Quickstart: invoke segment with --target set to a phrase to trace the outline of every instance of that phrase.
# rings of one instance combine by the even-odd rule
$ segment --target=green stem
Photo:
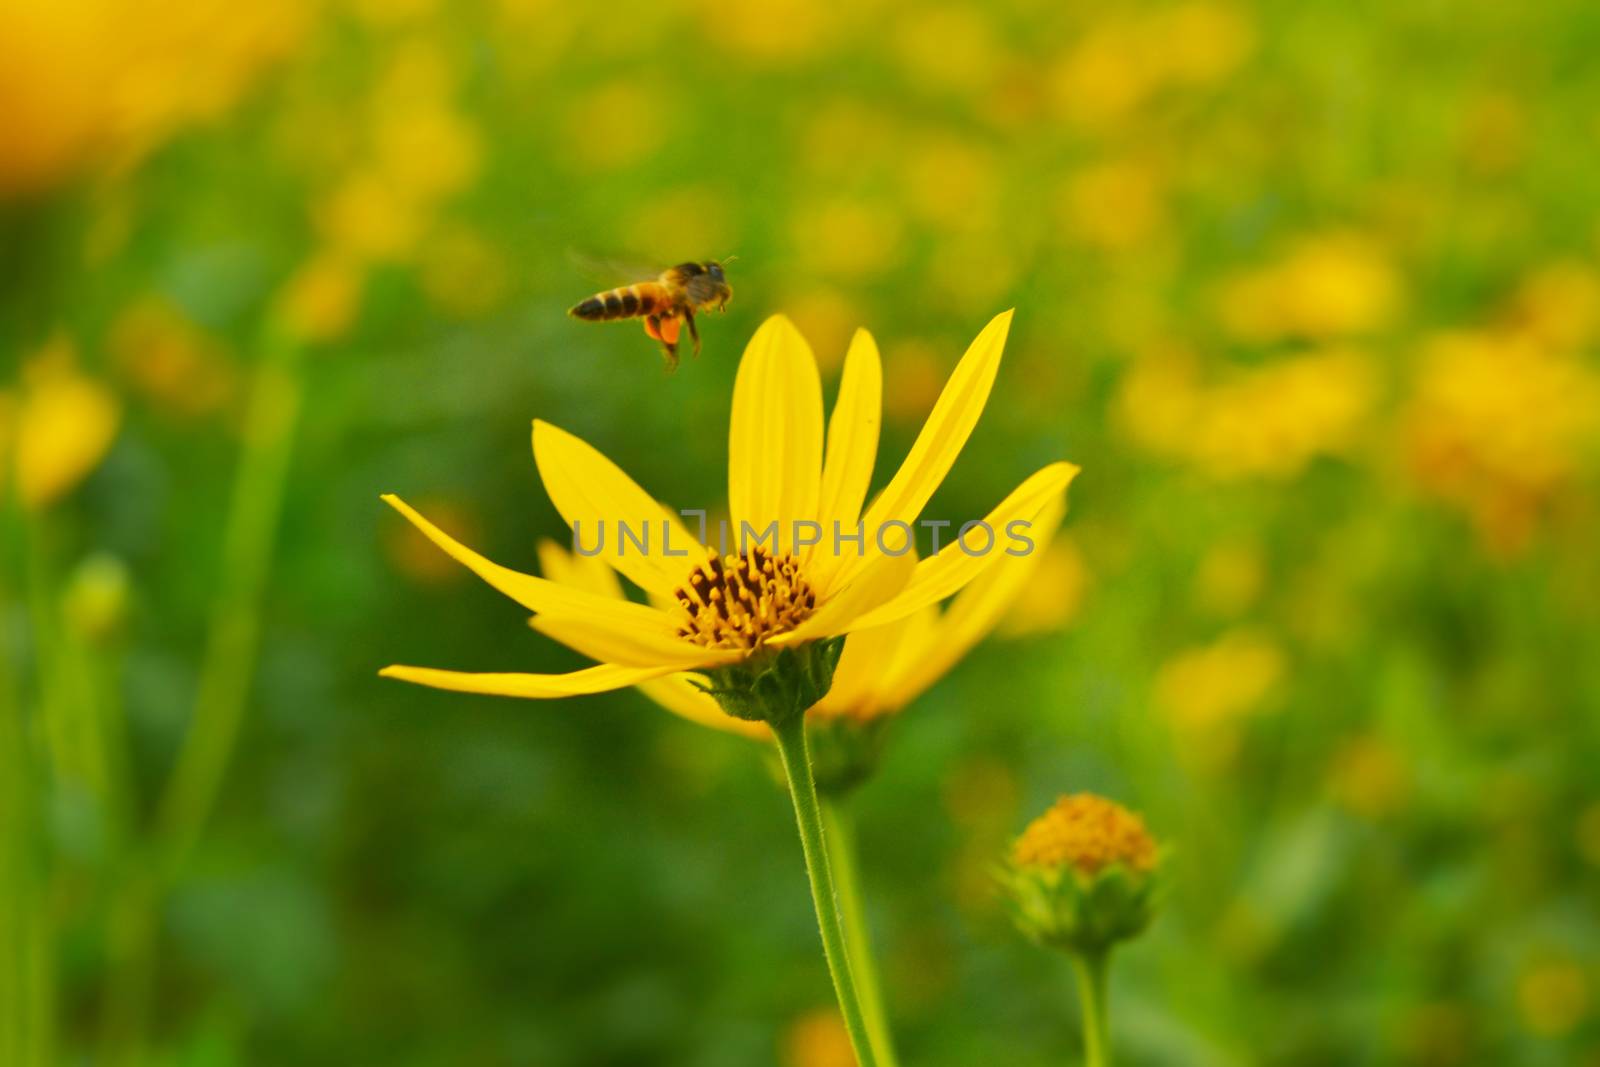
[[[1106,983],[1108,952],[1101,951],[1090,953],[1078,953],[1073,956],[1082,1013],[1086,1067],[1111,1067],[1112,1061],[1109,1039]]]
[[[826,960],[831,974],[842,1016],[860,1067],[878,1067],[878,1060],[871,1042],[851,969],[839,916],[836,892],[828,859],[823,823],[807,746],[804,717],[796,714],[786,723],[772,726],[772,732],[786,776],[795,812]]]
[[[34,835],[38,820],[33,808],[33,779],[28,738],[13,683],[9,621],[14,615],[7,590],[0,589],[0,636],[6,647],[0,651],[0,1063],[35,1064],[34,1031],[36,994],[34,989],[33,940],[40,912],[34,899]],[[6,564],[10,564],[9,538],[11,523],[7,522]]]
[[[55,959],[56,926],[50,906],[50,856],[45,817],[46,772],[42,749],[52,726],[53,677],[46,665],[53,653],[43,578],[33,529],[14,495],[14,488],[0,472],[0,627],[0,782],[0,908],[6,913],[0,920],[0,956],[8,970],[0,988],[0,1061],[26,1067],[49,1067],[56,1059],[57,1015]],[[28,709],[22,698],[22,680],[9,651],[18,645],[8,630],[15,615],[10,598],[15,585],[29,608],[39,693]]]
[[[269,340],[253,382],[243,450],[225,527],[221,568],[193,718],[158,814],[158,832],[162,851],[159,873],[165,880],[176,876],[207,822],[238,737],[254,670],[260,626],[260,603],[264,594],[280,513],[301,398],[297,367],[299,346],[287,341]]]
[[[176,880],[210,818],[243,723],[258,650],[261,603],[265,595],[303,391],[299,374],[301,346],[268,332],[252,383],[241,454],[224,529],[221,563],[193,714],[177,763],[160,800],[150,858],[130,871],[112,916],[109,947],[113,971],[101,1028],[110,1063],[137,1063],[141,1059],[145,1021],[155,979],[159,913],[167,888]]]
[[[898,1061],[894,1048],[860,886],[858,856],[851,816],[839,803],[825,798],[820,802],[828,860],[835,879],[839,909],[850,964],[855,978],[869,1037],[881,1067],[895,1067]]]

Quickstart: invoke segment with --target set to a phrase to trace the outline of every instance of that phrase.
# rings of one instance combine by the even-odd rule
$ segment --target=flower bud
[[[1084,955],[1102,954],[1116,943],[1138,935],[1152,919],[1160,854],[1140,817],[1119,805],[1090,793],[1063,796],[1015,841],[1010,859],[999,878],[1013,905],[1015,922],[1024,933],[1039,942]]]
[[[73,570],[62,596],[63,614],[72,628],[89,641],[103,640],[115,633],[125,618],[129,599],[129,578],[126,566],[119,558],[103,553],[97,553],[86,558]]]

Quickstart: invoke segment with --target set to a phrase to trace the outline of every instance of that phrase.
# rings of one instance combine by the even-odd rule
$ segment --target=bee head
[[[725,282],[725,274],[722,264],[716,261],[710,261],[705,264],[705,271],[713,280],[719,283]]]

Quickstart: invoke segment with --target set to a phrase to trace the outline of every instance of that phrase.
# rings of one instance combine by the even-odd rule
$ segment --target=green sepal
[[[774,649],[764,649],[745,661],[702,671],[711,684],[696,686],[717,701],[726,714],[742,720],[765,722],[776,727],[802,715],[829,693],[845,638],[838,637]]]
[[[1156,873],[1138,871],[1114,863],[1089,876],[1072,867],[1044,868],[1009,864],[996,874],[1010,902],[1013,919],[1019,930],[1036,942],[1074,953],[1085,954],[1103,953],[1119,942],[1133,938],[1147,928],[1153,918],[1157,902],[1159,877]]]

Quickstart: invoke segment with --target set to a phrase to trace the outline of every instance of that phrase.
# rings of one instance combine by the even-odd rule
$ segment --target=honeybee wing
[[[569,248],[566,254],[580,275],[600,286],[611,286],[655,279],[660,272],[660,268],[644,265],[631,259],[596,255],[575,249]]]

